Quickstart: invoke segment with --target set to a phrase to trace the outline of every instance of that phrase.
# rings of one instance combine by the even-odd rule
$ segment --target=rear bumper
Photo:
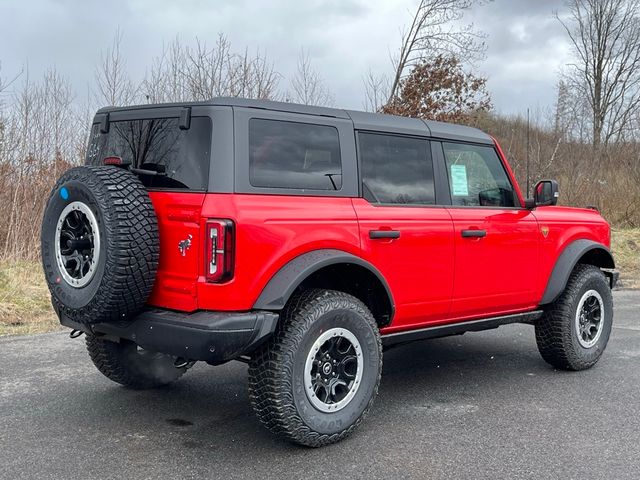
[[[269,338],[274,331],[278,320],[278,314],[269,311],[227,312],[199,311],[192,313],[183,313],[160,309],[146,309],[131,321],[120,323],[103,323],[81,328],[69,321],[61,319],[61,323],[69,327],[83,330],[89,333],[130,340],[148,350],[169,354],[189,360],[205,361],[212,364],[219,364],[247,354]]]

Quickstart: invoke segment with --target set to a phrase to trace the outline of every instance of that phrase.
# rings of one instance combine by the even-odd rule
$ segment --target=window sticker
[[[464,165],[450,165],[451,175],[451,179],[452,195],[457,196],[468,196],[468,186],[466,166]]]

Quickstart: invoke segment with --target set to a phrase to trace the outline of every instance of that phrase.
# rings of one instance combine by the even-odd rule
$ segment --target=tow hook
[[[81,330],[74,329],[70,332],[69,336],[72,340],[73,339],[80,337],[84,332]]]
[[[175,361],[174,362],[174,367],[178,369],[183,368],[189,369],[190,368],[197,362],[195,361],[186,359],[182,357],[177,357]]]

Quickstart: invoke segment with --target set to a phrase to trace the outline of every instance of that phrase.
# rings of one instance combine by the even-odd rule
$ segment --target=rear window
[[[342,186],[342,171],[338,130],[331,126],[262,119],[250,119],[249,126],[250,184],[255,187],[301,189],[324,190],[339,190]]]
[[[192,117],[189,129],[180,130],[178,118],[151,119],[110,122],[108,134],[101,134],[99,124],[93,124],[88,148],[86,164],[101,165],[106,157],[120,157],[125,162],[130,162],[132,168],[147,188],[170,189],[206,190],[208,185],[212,128],[212,123],[210,117]]]

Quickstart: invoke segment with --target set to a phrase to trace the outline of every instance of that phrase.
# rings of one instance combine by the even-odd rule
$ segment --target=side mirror
[[[534,188],[534,199],[527,199],[526,204],[527,208],[533,208],[539,206],[547,206],[556,205],[558,200],[559,194],[558,182],[554,180],[542,180],[537,183]]]

